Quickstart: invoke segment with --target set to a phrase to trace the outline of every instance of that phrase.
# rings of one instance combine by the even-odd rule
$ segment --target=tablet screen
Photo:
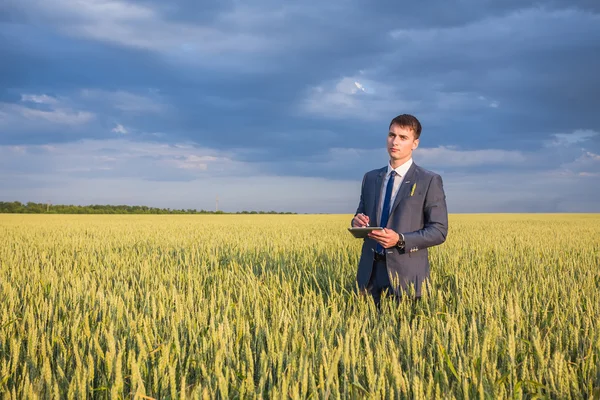
[[[366,238],[369,233],[375,230],[383,230],[383,228],[381,227],[350,227],[352,228],[348,228],[348,229],[353,236],[357,238]]]

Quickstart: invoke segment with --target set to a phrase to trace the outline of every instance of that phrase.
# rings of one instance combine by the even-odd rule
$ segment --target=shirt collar
[[[401,165],[394,169],[396,172],[400,177],[404,177],[408,171],[408,170],[411,166],[413,162],[412,158],[410,158],[410,159]],[[393,169],[389,163],[388,162],[387,170],[387,174],[386,176],[390,174]]]

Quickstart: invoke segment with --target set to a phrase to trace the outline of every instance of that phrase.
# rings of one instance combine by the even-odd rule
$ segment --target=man
[[[365,174],[362,183],[360,201],[355,215],[351,223],[353,227],[380,226],[385,230],[372,232],[364,240],[357,275],[357,282],[360,291],[370,293],[378,307],[383,293],[387,292],[399,299],[413,288],[416,298],[420,298],[423,284],[427,283],[430,270],[428,255],[428,248],[443,243],[446,239],[448,227],[448,216],[442,179],[439,175],[418,166],[412,161],[412,152],[418,147],[422,124],[412,115],[403,114],[396,117],[390,123],[387,141],[387,149],[390,159],[387,167],[370,171]]]

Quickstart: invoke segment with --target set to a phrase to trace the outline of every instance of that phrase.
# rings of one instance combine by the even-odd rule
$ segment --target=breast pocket
[[[417,204],[423,204],[424,200],[424,194],[415,194],[412,196],[408,196],[403,199],[402,200],[403,203],[408,204],[412,204],[410,205]]]
[[[424,195],[416,195],[406,197],[402,202],[400,206],[403,210],[403,214],[407,214],[409,216],[410,226],[411,230],[417,230],[422,229],[423,225],[423,216],[424,202],[425,200]]]

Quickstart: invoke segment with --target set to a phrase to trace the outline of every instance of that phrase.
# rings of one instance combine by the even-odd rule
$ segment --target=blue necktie
[[[379,226],[385,228],[388,222],[392,192],[393,191],[394,179],[397,174],[395,170],[392,170],[391,175],[389,179],[387,184],[385,197],[384,202],[382,209],[380,222]],[[384,249],[378,242],[377,247],[377,253],[383,253]]]

